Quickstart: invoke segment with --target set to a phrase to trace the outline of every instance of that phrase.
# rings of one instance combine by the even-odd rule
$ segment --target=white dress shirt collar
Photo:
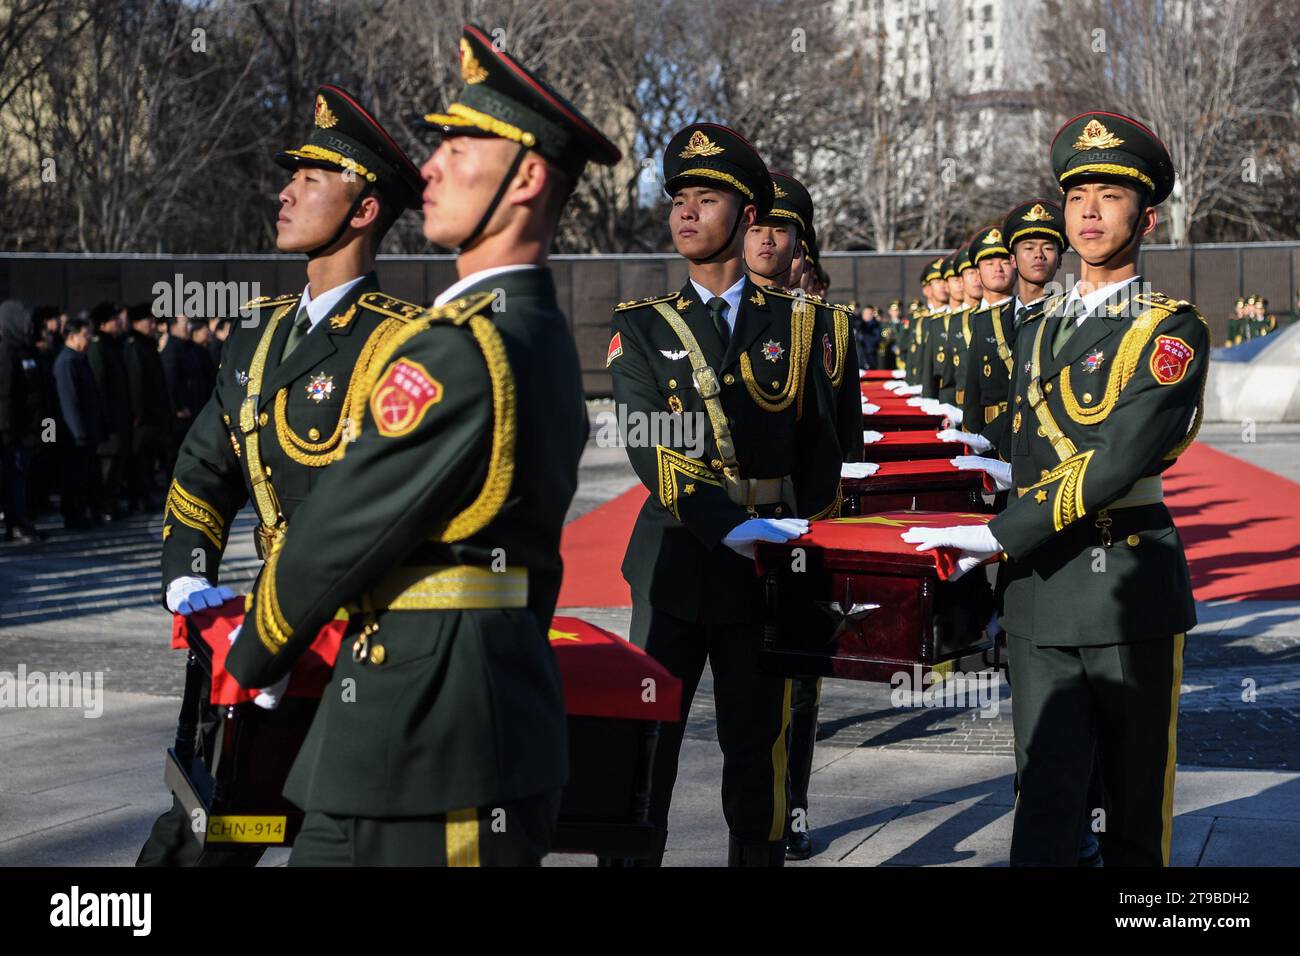
[[[1094,290],[1086,295],[1080,294],[1078,281],[1074,286],[1066,300],[1064,312],[1068,315],[1076,300],[1081,300],[1084,307],[1084,312],[1076,318],[1076,324],[1080,324],[1100,305],[1122,288],[1129,284],[1137,281],[1139,276],[1134,276]]]
[[[734,331],[736,319],[739,311],[742,291],[745,280],[744,274],[728,289],[721,294],[727,305],[726,320],[730,328]],[[701,302],[706,305],[715,295],[693,279],[689,280]]]
[[[333,312],[334,308],[350,289],[366,277],[360,276],[354,279],[330,289],[313,299],[310,289],[310,283],[305,287],[300,300],[300,309],[305,307],[308,314],[310,325],[309,331],[314,330],[319,323]]]
[[[459,280],[437,296],[434,301],[434,307],[441,306],[454,299],[474,285],[488,278],[512,272],[541,268],[541,266],[530,263],[491,267],[481,270]]]

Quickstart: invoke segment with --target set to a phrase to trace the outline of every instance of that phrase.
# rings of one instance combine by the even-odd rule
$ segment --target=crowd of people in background
[[[230,319],[193,320],[183,315],[157,318],[149,304],[126,306],[106,301],[73,316],[54,307],[32,308],[13,298],[0,303],[0,465],[6,541],[28,542],[44,538],[34,519],[55,512],[54,493],[59,494],[57,508],[66,529],[85,529],[134,514],[160,511],[179,444],[213,390],[222,346],[230,332]]]

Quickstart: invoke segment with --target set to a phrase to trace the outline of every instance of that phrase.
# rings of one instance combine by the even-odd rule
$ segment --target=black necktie
[[[1018,329],[1022,325],[1025,318],[1029,311],[1029,306],[1022,305],[1016,310],[1014,320],[1014,329]]]
[[[300,310],[296,319],[286,339],[281,358],[282,361],[286,360],[310,330],[311,326],[309,313],[304,305]]]
[[[707,308],[712,322],[721,342],[724,351],[729,343],[730,328],[726,320],[727,303],[724,298],[715,296],[708,301]]]

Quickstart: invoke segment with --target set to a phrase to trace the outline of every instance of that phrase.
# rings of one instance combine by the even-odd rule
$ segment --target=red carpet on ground
[[[1200,443],[1195,443],[1165,475],[1166,499],[1187,550],[1197,600],[1300,600],[1300,485]],[[635,518],[647,494],[639,485],[565,526],[562,547],[565,571],[559,606],[564,607],[630,607],[630,592],[619,570]]]

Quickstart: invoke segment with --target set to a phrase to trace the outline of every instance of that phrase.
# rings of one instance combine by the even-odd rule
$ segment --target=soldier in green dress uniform
[[[774,200],[770,214],[745,230],[745,262],[750,281],[764,289],[778,287],[782,279],[789,276],[789,262],[799,241],[809,236],[814,222],[814,204],[805,186],[789,174],[773,172]],[[856,349],[850,335],[850,310],[845,306],[826,304],[819,296],[810,294],[807,298],[815,304],[818,322],[813,340],[820,343],[825,335],[830,334],[833,371],[831,385],[835,392],[835,418],[843,462],[861,462],[863,457],[863,421]],[[789,768],[791,798],[786,833],[787,859],[802,860],[811,856],[812,845],[808,821],[808,789],[814,751],[822,683],[818,677],[803,676],[792,679]],[[805,268],[816,268],[817,240],[811,238]],[[896,314],[897,301],[891,304]]]
[[[1136,270],[1140,242],[1156,228],[1156,206],[1170,194],[1175,176],[1169,154],[1154,133],[1133,119],[1103,111],[1074,117],[1059,130],[1051,151],[1053,170],[1063,191],[1067,237],[1081,259],[1081,279],[1069,293],[1054,297],[1019,329],[1010,447],[1015,498],[984,528],[910,530],[903,536],[923,548],[956,548],[961,569],[1005,552],[1007,564],[1003,619],[1015,683],[1014,715],[1019,792],[1011,848],[1012,865],[1076,865],[1084,822],[1104,815],[1101,846],[1107,865],[1168,865],[1171,837],[1177,713],[1185,634],[1197,621],[1183,545],[1164,502],[1161,475],[1194,440],[1201,420],[1210,341],[1207,323],[1192,304],[1144,289]],[[1089,806],[1088,784],[1095,752],[1104,806]]]
[[[307,812],[290,865],[534,865],[547,853],[568,769],[564,697],[548,633],[561,582],[560,535],[588,431],[579,360],[546,260],[559,217],[587,162],[616,163],[620,151],[567,101],[471,24],[460,38],[462,90],[457,102],[424,119],[443,139],[423,168],[424,235],[439,246],[457,248],[459,280],[382,347],[360,387],[346,453],[308,498],[259,577],[227,665],[243,686],[258,687],[283,676],[341,605],[350,617],[333,677],[286,785],[285,795]]]
[[[220,585],[220,564],[235,516],[251,497],[257,512],[256,546],[262,558],[272,555],[302,502],[343,455],[347,422],[358,407],[360,380],[374,369],[375,357],[421,309],[381,292],[374,271],[374,251],[403,210],[418,208],[422,181],[419,171],[368,111],[350,93],[328,84],[319,88],[314,103],[314,128],[303,146],[276,154],[276,161],[293,175],[281,194],[276,243],[282,252],[306,254],[307,285],[302,292],[252,300],[226,344],[213,395],[196,418],[180,449],[163,514],[162,597],[169,610],[185,613],[220,604],[234,593]],[[142,865],[254,863],[262,851],[237,847],[200,853],[178,802],[157,823],[138,861]],[[261,698],[269,706],[279,701],[275,692]]]
[[[651,819],[666,827],[686,716],[707,659],[712,667],[719,739],[724,755],[722,794],[731,865],[782,866],[789,799],[787,771],[791,682],[763,671],[759,665],[764,592],[752,559],[758,542],[795,539],[812,519],[838,514],[841,452],[833,406],[834,344],[827,331],[816,337],[818,306],[805,296],[757,286],[743,271],[744,228],[767,219],[775,197],[772,179],[755,149],[733,129],[699,122],[675,133],[664,153],[664,188],[672,200],[670,226],[677,251],[688,260],[689,279],[679,291],[623,304],[614,313],[608,359],[616,402],[626,408],[629,422],[668,412],[697,422],[705,440],[692,448],[671,431],[641,443],[628,433],[628,458],[650,494],[637,519],[622,567],[632,591],[631,639],[683,681],[682,722],[663,728],[656,753],[651,800]]]
[[[983,306],[970,317],[971,337],[965,365],[959,379],[962,385],[957,395],[963,411],[963,430],[982,436],[988,444],[974,449],[978,454],[997,446],[999,433],[1006,427],[1007,387],[1013,362],[1011,347],[1014,339],[1012,306],[1016,275],[1010,252],[1006,244],[1002,225],[987,227],[976,233],[970,245],[970,254],[978,269],[984,294]]]

